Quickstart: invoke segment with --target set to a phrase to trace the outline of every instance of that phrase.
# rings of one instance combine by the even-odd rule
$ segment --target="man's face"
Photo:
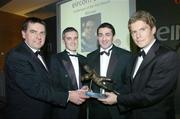
[[[85,36],[88,38],[86,39],[91,39],[94,35],[95,37],[95,25],[93,21],[89,21],[86,23],[85,30]]]
[[[104,28],[100,28],[98,32],[98,38],[99,44],[101,47],[101,48],[105,49],[109,48],[112,44],[113,40],[113,37],[112,30],[106,27]]]
[[[66,32],[64,35],[64,40],[65,46],[68,50],[72,51],[76,51],[78,47],[78,33],[74,31],[70,31],[72,32]]]
[[[132,37],[134,42],[138,47],[143,48],[149,45],[154,39],[154,35],[156,31],[156,28],[154,27],[152,28],[147,24],[143,21],[139,21],[141,20],[137,21],[131,24],[130,28],[131,34]]]
[[[27,44],[32,48],[39,50],[37,49],[39,49],[44,45],[45,41],[46,34],[45,30],[45,26],[39,23],[28,23],[28,26],[26,31],[22,31],[22,36]]]

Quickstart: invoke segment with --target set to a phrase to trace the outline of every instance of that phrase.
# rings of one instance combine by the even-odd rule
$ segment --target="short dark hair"
[[[101,28],[107,28],[111,29],[113,36],[115,35],[115,30],[112,24],[105,22],[106,23],[102,23],[97,29],[97,36],[99,32],[100,27]]]
[[[20,30],[25,31],[26,31],[28,27],[28,24],[31,23],[39,23],[43,25],[44,25],[44,26],[46,30],[46,24],[42,19],[35,17],[30,17],[28,18],[23,22],[22,29]]]
[[[64,39],[65,33],[69,32],[74,31],[77,33],[79,32],[73,27],[68,27],[64,29],[62,35],[63,40]]]

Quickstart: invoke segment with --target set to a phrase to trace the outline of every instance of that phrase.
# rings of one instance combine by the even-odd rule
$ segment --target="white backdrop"
[[[78,50],[81,54],[85,55],[90,52],[81,52],[81,18],[83,17],[90,16],[96,14],[100,14],[101,16],[101,20],[100,18],[101,23],[105,22],[109,22],[110,23],[115,27],[116,33],[115,39],[114,42],[117,46],[125,49],[130,50],[130,45],[128,27],[127,25],[130,14],[135,11],[135,0],[64,0],[66,1],[59,2],[57,5],[57,52],[64,50],[64,45],[61,39],[61,35],[63,30],[67,27],[71,26],[76,28],[78,30],[79,34],[79,46]]]

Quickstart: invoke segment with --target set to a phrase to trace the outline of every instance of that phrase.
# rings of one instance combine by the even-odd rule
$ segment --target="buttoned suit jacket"
[[[126,92],[126,90],[123,84],[124,81],[122,80],[125,80],[125,70],[127,65],[130,60],[131,56],[131,54],[130,52],[123,49],[117,47],[113,45],[112,52],[109,63],[107,71],[107,77],[111,79],[114,83],[113,84],[113,89],[117,91],[117,92],[124,93]],[[108,115],[113,119],[122,119],[124,118],[124,114],[120,114],[119,110],[117,105],[110,105],[112,106],[105,105],[95,99],[91,99],[89,102],[89,107],[90,112],[89,113],[90,119],[98,118],[102,118],[102,116],[107,117],[108,117]],[[93,53],[88,54],[87,59],[88,65],[97,72],[98,76],[100,73],[100,49],[98,49],[92,52]],[[93,91],[99,93],[100,87],[93,83],[91,88],[92,88]],[[109,113],[107,116],[105,115],[108,113]]]
[[[27,43],[23,42],[15,48],[10,51],[7,55],[5,62],[5,67],[4,67],[6,82],[6,86],[7,108],[7,115],[6,113],[7,118],[14,119],[40,119],[49,118],[51,104],[63,106],[66,101],[67,93],[65,97],[65,95],[55,91],[52,86],[51,78],[52,78],[48,71],[45,68],[41,62],[38,58],[33,52],[26,44]]]
[[[129,79],[126,84],[129,84],[130,93],[126,95],[119,95],[118,98],[118,103],[121,110],[130,110],[131,112],[129,119],[175,119],[174,100],[174,93],[176,86],[178,70],[179,70],[179,62],[177,56],[177,55],[174,51],[170,50],[162,45],[157,41],[156,41],[150,49],[145,57],[138,70],[134,78],[132,78],[136,62],[136,59],[129,68],[127,75],[127,79]]]
[[[62,52],[54,55],[51,57],[50,64],[50,69],[53,76],[54,76],[53,81],[54,86],[58,92],[68,93],[68,91],[75,90],[77,90],[78,89],[76,81],[75,71],[74,69],[71,61],[66,50]],[[86,109],[83,109],[86,107],[83,105],[76,105],[72,103],[67,100],[66,104],[67,105],[62,107],[60,106],[54,106],[53,109],[53,118],[60,118],[77,119],[84,118]],[[83,56],[79,54],[76,56],[78,57],[79,65],[79,72],[80,70],[79,78],[81,78],[81,73],[83,73],[82,66],[83,65],[86,63],[86,58]],[[80,80],[80,87],[82,87],[82,84]]]

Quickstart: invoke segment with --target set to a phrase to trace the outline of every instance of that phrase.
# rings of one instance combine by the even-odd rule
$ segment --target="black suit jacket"
[[[126,90],[123,84],[123,80],[125,80],[125,70],[127,65],[129,61],[131,56],[130,52],[127,51],[122,49],[115,46],[113,46],[112,51],[111,57],[110,59],[107,73],[107,77],[111,79],[114,83],[113,86],[114,90],[115,90],[121,93],[126,92]],[[90,101],[89,108],[89,113],[90,119],[93,119],[98,118],[96,119],[103,118],[122,119],[124,118],[124,115],[119,113],[118,106],[116,105],[110,105],[112,106],[105,105],[95,99],[91,99]],[[100,74],[100,49],[98,49],[93,52],[87,55],[88,62],[88,65],[98,73],[96,74]],[[99,92],[100,88],[95,84],[93,82],[92,86],[92,90],[95,92]]]
[[[54,76],[53,81],[54,87],[55,87],[57,91],[64,93],[68,93],[68,91],[72,90],[76,90],[78,89],[76,81],[75,72],[71,61],[68,55],[66,50],[62,52],[52,56],[50,62],[50,69],[53,76]],[[83,110],[84,105],[80,105],[80,106],[74,104],[70,102],[67,102],[66,106],[54,106],[53,109],[53,118],[72,119],[84,118],[86,109]],[[80,78],[83,70],[81,69],[82,67],[81,65],[85,64],[86,60],[87,59],[83,56],[78,54],[79,67],[80,71]],[[81,84],[81,81],[80,82]]]
[[[174,102],[174,90],[175,92],[179,64],[178,58],[176,53],[163,46],[156,41],[150,49],[144,59],[141,65],[138,70],[136,75],[133,80],[133,77],[132,79],[133,72],[133,68],[135,64],[135,59],[133,65],[129,67],[129,71],[127,79],[129,79],[129,84],[131,91],[128,95],[119,95],[118,98],[119,107],[123,110],[131,110],[132,114],[131,112],[129,119],[175,119]]]
[[[7,118],[14,119],[41,119],[48,118],[48,117],[50,110],[50,105],[49,103],[56,105],[65,105],[68,96],[67,94],[65,95],[55,91],[52,86],[51,78],[52,78],[49,73],[45,68],[38,58],[35,55],[31,49],[23,42],[22,43],[8,53],[5,62],[5,71],[6,85],[7,107]]]

